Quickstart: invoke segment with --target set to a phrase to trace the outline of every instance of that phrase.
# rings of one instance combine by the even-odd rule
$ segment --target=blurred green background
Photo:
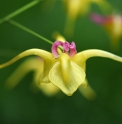
[[[49,97],[42,93],[41,91],[37,93],[31,91],[30,87],[33,77],[33,72],[31,72],[26,76],[21,81],[13,90],[7,90],[4,85],[5,81],[10,75],[26,58],[20,60],[10,66],[0,70],[0,123],[3,124],[61,124],[122,124],[122,63],[117,62],[112,60],[98,57],[99,58],[92,58],[87,61],[87,68],[86,72],[89,83],[97,93],[97,97],[94,101],[90,101],[83,97],[81,93],[77,90],[71,97],[67,96],[60,92],[55,97]],[[86,49],[100,49],[108,51],[120,56],[122,56],[122,38],[120,41],[119,49],[116,51],[112,51],[110,48],[110,40],[107,34],[103,28],[97,25],[90,21],[88,16],[90,12],[84,16],[78,18],[75,23],[74,34],[72,37],[68,37],[64,34],[64,30],[66,18],[66,13],[65,8],[61,0],[56,0],[56,2],[49,2],[52,0],[43,0],[40,3],[13,18],[14,20],[38,33],[50,40],[55,41],[52,36],[53,31],[58,31],[70,42],[74,40],[77,46],[77,51],[79,52]],[[28,33],[8,23],[0,24],[0,63],[3,63],[9,60],[21,52],[27,49],[34,48],[38,48],[43,49],[49,51],[51,50],[51,45]],[[2,18],[19,8],[30,2],[30,0],[0,0],[0,18]],[[122,12],[122,1],[118,0],[108,0],[118,11]],[[96,12],[101,13],[100,8],[96,5],[92,4],[91,8],[91,12]]]

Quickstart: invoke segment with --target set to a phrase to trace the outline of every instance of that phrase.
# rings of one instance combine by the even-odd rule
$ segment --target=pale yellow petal
[[[72,58],[71,59],[72,61],[78,65],[85,71],[86,69],[86,58],[82,55],[84,54],[80,54],[78,53]]]
[[[84,83],[89,85],[85,86],[87,87],[85,87],[81,85],[79,88],[79,90],[84,97],[90,100],[92,100],[96,98],[96,92],[94,91],[88,83],[87,78],[86,80],[85,78]]]
[[[15,87],[22,79],[23,77],[24,79],[24,76],[28,73],[32,71],[34,71],[34,76],[35,74],[34,78],[36,82],[37,81],[37,77],[41,74],[39,73],[42,73],[42,69],[43,63],[41,58],[35,57],[31,57],[33,58],[29,58],[22,63],[10,76],[6,81],[6,87],[10,89]]]
[[[59,32],[55,31],[56,32],[52,32],[54,33],[52,34],[54,39],[57,41],[60,41],[65,42],[66,40]]]
[[[48,96],[53,96],[57,94],[59,90],[60,89],[51,83],[45,83],[40,86],[38,86],[43,93]]]
[[[112,59],[116,61],[122,62],[122,57],[120,57],[116,55],[106,51],[95,49],[88,49],[90,50],[85,50],[76,54],[72,59],[74,61],[78,64],[80,64],[81,61],[83,65],[83,61],[84,62],[88,59],[92,57],[102,57]]]
[[[89,9],[89,5],[91,1],[89,0],[64,0],[64,3],[66,7],[68,16],[70,19],[74,20],[81,14],[87,13],[85,12]]]
[[[43,66],[43,71],[44,72],[40,73],[38,80],[38,84],[41,85],[43,84],[41,83],[50,83],[49,77],[49,73],[51,69],[52,68],[54,63],[52,63],[49,61],[48,63],[44,63]]]
[[[50,70],[55,62],[54,58],[52,54],[44,50],[38,49],[31,49],[27,50],[21,53],[11,60],[5,63],[0,65],[0,68],[3,68],[12,64],[18,60],[24,57],[32,55],[35,55],[42,58],[44,61],[43,69],[43,73],[41,75],[40,73],[39,83],[45,83],[49,82],[49,80],[48,75]]]
[[[66,7],[67,15],[67,16],[64,32],[65,34],[70,37],[72,36],[74,32],[74,28],[75,22],[79,15],[80,16],[82,14],[88,13],[87,12],[89,9],[89,2],[90,4],[89,0],[63,0]]]
[[[49,76],[50,81],[55,85],[61,89],[65,94],[70,96],[71,95],[75,92],[80,85],[82,85],[85,78],[85,73],[83,69],[78,66],[78,65],[71,61],[68,55],[64,53],[59,57],[59,60],[53,67],[50,71]]]
[[[51,64],[54,59],[52,58],[54,58],[52,54],[44,50],[38,49],[30,49],[28,50],[27,50],[21,53],[9,61],[5,63],[0,65],[0,68],[3,68],[12,64],[18,60],[22,58],[27,56],[34,55],[41,57],[43,60],[44,58],[45,63],[49,64],[49,61]],[[48,65],[49,66],[52,64]]]

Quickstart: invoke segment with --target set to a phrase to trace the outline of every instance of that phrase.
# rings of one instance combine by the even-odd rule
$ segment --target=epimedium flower
[[[81,86],[87,87],[87,85],[88,85],[88,89],[90,89],[89,85],[87,84],[85,69],[86,67],[86,60],[92,57],[96,57],[94,56],[109,58],[117,61],[122,62],[122,58],[111,53],[101,50],[93,49],[87,50],[77,53],[76,46],[74,42],[71,42],[71,45],[70,43],[66,41],[66,42],[57,41],[53,43],[52,48],[52,53],[49,52],[41,49],[30,49],[25,51],[21,53],[17,56],[11,60],[5,63],[0,65],[0,68],[3,68],[9,65],[22,58],[30,55],[34,55],[38,56],[43,59],[43,61],[39,61],[39,64],[37,61],[33,63],[37,64],[32,66],[36,66],[31,68],[38,68],[36,72],[38,72],[35,77],[36,82],[38,82],[38,84],[51,83],[63,91],[66,95],[70,96]]]
[[[42,83],[40,86],[38,83],[38,79],[40,78],[40,74],[44,72],[42,71],[43,65],[43,59],[42,59],[39,57],[30,57],[28,58],[22,62],[18,68],[12,73],[6,81],[6,87],[7,89],[11,89],[15,87],[26,74],[32,71],[34,72],[33,76],[33,80],[30,86],[31,91],[37,92],[40,89],[44,94],[48,96],[52,96],[56,95],[59,91],[59,88],[54,85],[51,83]],[[94,99],[96,96],[96,94],[94,90],[89,86],[91,85],[88,85],[88,82],[86,78],[84,82],[85,83],[87,84],[87,87],[84,87],[84,85],[82,85],[78,88],[82,95],[86,98],[90,100]],[[64,37],[57,32],[54,32],[53,34],[53,38],[57,40],[58,41],[64,42],[67,40]],[[60,49],[59,48],[58,50],[59,54],[63,52]],[[67,44],[66,46],[69,44],[70,45],[69,43],[64,43]]]
[[[106,11],[111,10],[112,7],[111,6],[107,1],[108,0],[63,0],[64,3],[66,7],[67,17],[65,32],[66,34],[71,35],[73,34],[74,22],[75,24],[76,19],[80,16],[85,14],[88,13],[89,9],[90,11],[91,4],[97,4],[102,10],[106,12]]]
[[[115,14],[104,16],[94,13],[92,13],[90,17],[92,21],[104,27],[104,28],[107,32],[111,40],[111,42],[112,48],[117,49],[118,49],[120,39],[122,36],[122,16],[118,14]]]
[[[42,59],[39,57],[30,57],[23,61],[12,74],[7,79],[5,83],[6,88],[9,89],[13,89],[21,80],[27,73],[32,72],[33,72],[33,78],[32,82],[30,86],[30,90],[33,92],[38,92],[40,90],[46,95],[50,97],[50,96],[54,96],[55,95],[59,92],[59,88],[54,85],[51,83],[44,83],[40,85],[38,83],[38,79],[40,78],[40,74],[43,73],[43,69],[42,71],[43,65],[43,59]],[[87,85],[87,87],[81,86],[78,88],[79,90],[85,97],[86,98],[90,100],[94,99],[96,95],[95,91],[89,86],[91,85]],[[85,78],[86,84],[88,84],[87,80]],[[59,37],[58,37],[59,39],[61,38]]]

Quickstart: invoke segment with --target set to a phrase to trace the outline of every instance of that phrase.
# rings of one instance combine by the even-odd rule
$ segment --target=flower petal
[[[116,61],[122,62],[122,57],[120,57],[114,54],[110,53],[106,51],[95,49],[88,49],[90,50],[85,50],[76,54],[73,58],[72,60],[76,62],[78,64],[80,64],[80,61],[83,65],[83,60],[85,63],[86,60],[92,57],[102,57],[112,59]]]
[[[83,69],[78,66],[78,65],[71,61],[68,55],[64,53],[63,52],[59,58],[59,60],[53,67],[50,71],[49,76],[50,81],[55,85],[61,89],[65,94],[69,96],[72,95],[83,82],[85,78],[85,73]]]
[[[55,60],[52,54],[51,53],[44,50],[38,49],[30,49],[28,50],[27,50],[21,53],[9,61],[5,63],[0,65],[0,68],[3,68],[12,64],[18,60],[22,58],[27,56],[34,55],[41,57],[44,61],[43,72],[40,76],[39,84],[40,83],[45,83],[49,82],[48,75],[50,70],[55,62]]]
[[[41,58],[33,57],[31,58],[30,58],[24,61],[11,75],[6,81],[6,87],[10,89],[15,87],[20,81],[20,79],[21,81],[23,77],[24,79],[24,76],[28,73],[32,71],[34,71],[34,82],[36,82],[37,84],[38,76],[40,76],[40,73],[42,73],[43,62]]]
[[[38,49],[32,48],[34,49],[30,49],[23,52],[18,55],[9,61],[5,63],[0,65],[0,68],[3,68],[8,66],[12,64],[22,58],[27,56],[34,55],[41,57],[43,59],[45,59],[43,60],[47,63],[49,63],[49,60],[51,63],[53,59],[53,55],[51,53],[44,50]]]
[[[56,95],[57,92],[58,94],[59,88],[54,85],[51,83],[45,83],[47,84],[43,84],[40,86],[39,87],[44,94],[48,96],[52,96]]]
[[[82,94],[83,96],[90,100],[92,100],[96,98],[96,94],[94,90],[92,89],[88,83],[87,79],[86,80],[85,78],[84,83],[88,85],[85,87],[81,85],[79,88],[79,90]]]
[[[53,38],[57,41],[65,42],[66,40],[59,32],[55,31],[54,33],[53,31]]]

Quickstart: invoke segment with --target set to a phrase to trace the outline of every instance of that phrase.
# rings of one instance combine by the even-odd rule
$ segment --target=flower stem
[[[33,0],[33,1],[22,7],[17,10],[6,16],[2,19],[0,19],[0,24],[8,20],[21,13],[26,10],[39,3],[41,0]]]
[[[43,40],[51,44],[53,44],[53,42],[47,39],[39,34],[35,32],[20,24],[19,23],[12,20],[8,20],[7,22],[25,31]]]

